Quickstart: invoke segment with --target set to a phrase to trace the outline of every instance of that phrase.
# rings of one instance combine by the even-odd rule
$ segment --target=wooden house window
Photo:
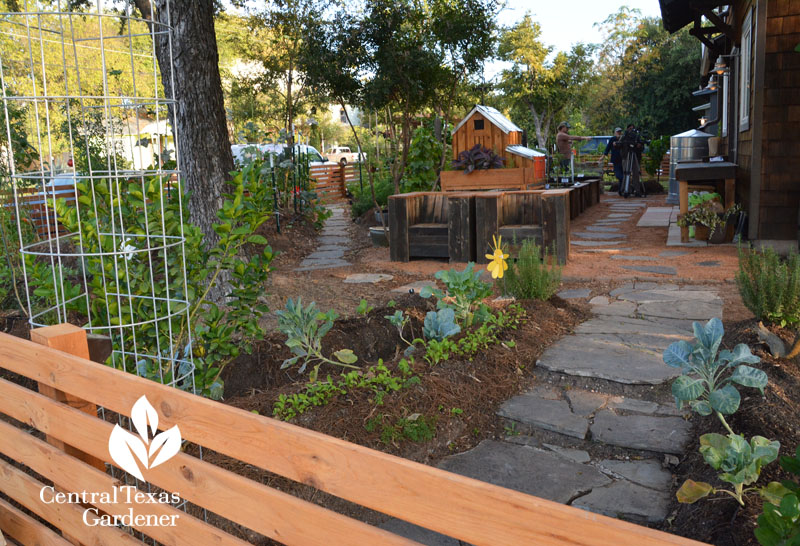
[[[475,131],[479,131],[484,129],[484,120],[482,119],[478,119],[474,120],[474,129]]]
[[[749,129],[750,106],[751,96],[751,78],[752,30],[752,7],[748,12],[744,20],[742,28],[740,65],[739,106],[739,131],[745,131]]]

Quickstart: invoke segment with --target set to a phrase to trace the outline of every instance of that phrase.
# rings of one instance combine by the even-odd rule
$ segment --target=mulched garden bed
[[[761,362],[752,366],[762,369],[770,379],[763,398],[755,389],[741,387],[742,402],[738,412],[726,418],[734,431],[748,438],[757,435],[781,442],[780,455],[792,455],[800,442],[800,363],[798,359],[784,360],[773,358],[757,337],[758,323],[753,319],[725,324],[724,348],[732,349],[737,343],[746,343]],[[669,532],[720,546],[758,545],[754,532],[757,518],[761,513],[762,500],[755,494],[751,494],[743,507],[729,497],[719,495],[701,500],[691,505],[682,505],[674,501],[672,515],[662,529]],[[698,451],[700,435],[711,432],[727,434],[716,417],[700,417],[694,414],[697,439],[676,470],[677,484],[681,484],[687,479],[707,482],[714,486],[728,485],[719,481],[714,470],[707,465]],[[775,461],[764,468],[756,486],[792,478]],[[790,331],[776,328],[772,330],[790,344],[795,335]]]

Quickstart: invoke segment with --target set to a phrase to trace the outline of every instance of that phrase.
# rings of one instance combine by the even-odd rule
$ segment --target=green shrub
[[[791,546],[800,544],[800,480],[800,446],[798,446],[794,456],[781,456],[780,465],[784,470],[794,475],[795,479],[781,482],[771,482],[767,487],[769,494],[764,497],[768,502],[764,502],[762,514],[758,518],[758,526],[755,532],[758,542],[763,546]]]
[[[504,292],[508,295],[512,295],[518,299],[533,299],[546,300],[556,293],[561,281],[561,267],[556,264],[554,260],[550,260],[546,249],[542,249],[533,241],[529,239],[523,242],[515,259],[509,261],[509,267],[504,276]]]
[[[736,280],[743,303],[761,321],[765,321],[783,326],[797,324],[800,320],[800,256],[793,252],[784,260],[771,249],[765,248],[761,253],[751,250],[739,249],[739,270],[736,276]]]
[[[430,191],[433,183],[437,177],[436,170],[441,162],[442,150],[441,144],[435,137],[433,131],[423,126],[414,131],[410,145],[404,175],[401,182],[403,192],[424,191]]]
[[[353,218],[358,218],[366,212],[374,207],[372,196],[366,172],[362,185],[357,181],[348,185],[349,190],[353,196],[353,202],[351,208],[351,214]],[[380,171],[374,175],[375,198],[379,206],[386,207],[388,203],[388,197],[393,194],[393,184],[390,176],[386,173]]]

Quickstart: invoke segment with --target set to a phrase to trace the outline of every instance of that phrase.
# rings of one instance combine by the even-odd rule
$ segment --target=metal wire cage
[[[17,229],[29,321],[35,327],[64,322],[76,323],[92,332],[110,335],[114,349],[108,364],[191,392],[195,391],[184,231],[186,217],[181,198],[179,159],[168,120],[174,97],[164,95],[155,46],[158,37],[170,38],[170,26],[134,17],[129,3],[124,3],[124,13],[107,11],[99,0],[91,13],[55,11],[30,10],[0,14],[0,78],[4,119],[0,141],[0,163],[6,194],[0,193],[3,214],[13,216]]]

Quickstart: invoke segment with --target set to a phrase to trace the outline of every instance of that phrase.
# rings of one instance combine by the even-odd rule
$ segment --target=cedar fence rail
[[[0,431],[0,492],[28,511],[0,498],[0,527],[5,536],[21,544],[142,544],[118,527],[87,526],[81,518],[92,505],[42,503],[39,494],[45,485],[63,492],[109,492],[121,482],[105,472],[112,424],[97,417],[97,406],[128,416],[134,403],[144,394],[158,412],[161,431],[177,424],[185,440],[347,500],[476,545],[568,544],[633,546],[699,544],[694,541],[513,491],[406,460],[184,392],[89,360],[85,331],[66,323],[31,331],[32,342],[0,333],[0,368],[38,382],[39,393],[3,378],[0,383]],[[151,484],[281,543],[309,545],[408,545],[416,543],[228,471],[180,452],[159,466],[142,471]],[[146,504],[146,513],[174,519],[176,526],[132,526],[159,543],[195,545],[243,545],[247,542],[167,504]],[[98,514],[123,515],[140,504],[121,502],[92,501]],[[41,521],[61,530],[61,536]]]
[[[317,194],[320,200],[324,202],[334,202],[343,200],[346,196],[346,187],[348,183],[359,180],[359,171],[358,164],[349,163],[345,165],[337,164],[333,164],[313,165],[309,167],[309,175],[314,184],[314,190]]]

